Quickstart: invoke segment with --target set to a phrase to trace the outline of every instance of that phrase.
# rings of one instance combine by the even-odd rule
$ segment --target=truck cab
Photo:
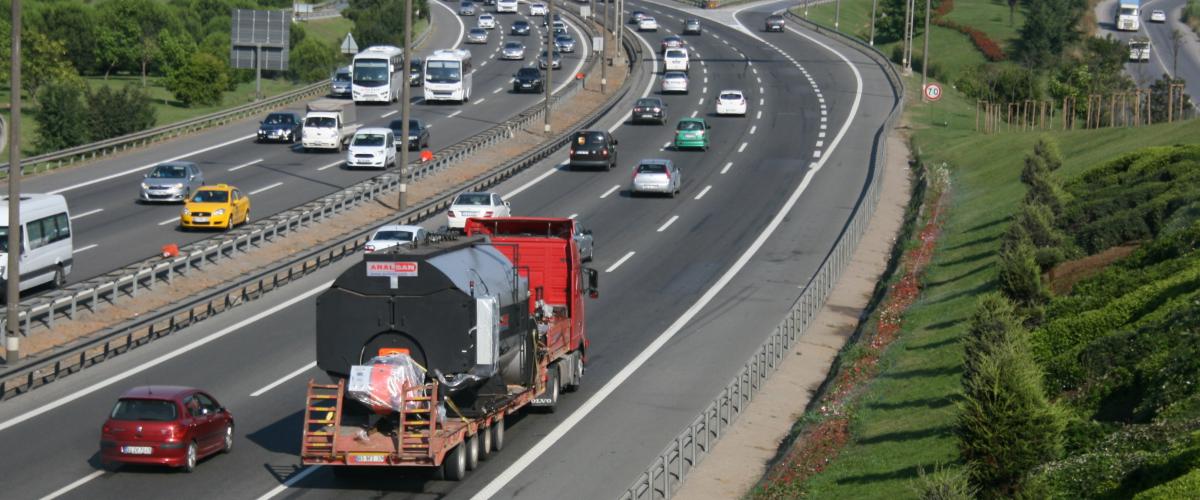
[[[1116,18],[1116,28],[1121,31],[1138,31],[1140,28],[1140,0],[1118,0],[1118,4]]]
[[[1151,48],[1151,43],[1149,38],[1145,37],[1135,37],[1128,42],[1129,48],[1129,60],[1133,62],[1147,62],[1150,60]]]

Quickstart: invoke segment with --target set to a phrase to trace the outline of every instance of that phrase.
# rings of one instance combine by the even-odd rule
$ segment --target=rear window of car
[[[490,204],[490,195],[483,193],[476,194],[462,194],[457,197],[453,204],[458,205],[465,205],[484,206]]]
[[[385,230],[377,232],[372,239],[378,240],[397,241],[412,241],[413,237],[413,233],[409,231],[393,230]]]
[[[581,132],[576,135],[574,142],[579,145],[597,145],[605,143],[605,135],[601,132]]]
[[[677,130],[702,130],[704,127],[700,122],[690,121],[683,121],[678,124]]]
[[[639,99],[634,106],[639,107],[657,107],[660,105],[658,101],[653,99]]]
[[[744,97],[742,95],[735,93],[725,93],[720,95],[720,98],[724,100],[740,100]]]
[[[663,78],[667,80],[682,79],[686,79],[687,77],[685,73],[679,72],[669,72],[664,74]]]
[[[177,408],[173,401],[144,399],[130,399],[119,399],[109,416],[114,420],[135,421],[174,421],[177,417]]]
[[[665,56],[669,58],[686,58],[686,53],[682,50],[676,49],[666,51]]]
[[[640,164],[638,167],[638,173],[666,173],[667,171],[666,165],[662,164]]]

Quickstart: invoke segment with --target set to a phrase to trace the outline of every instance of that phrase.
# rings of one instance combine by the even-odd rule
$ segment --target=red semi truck
[[[363,261],[347,270],[317,299],[317,364],[335,380],[331,385],[309,381],[300,462],[341,467],[368,466],[437,467],[444,478],[459,480],[479,462],[504,446],[505,416],[531,406],[553,411],[561,392],[576,389],[581,382],[586,349],[584,295],[597,296],[598,273],[581,265],[571,219],[534,218],[469,219],[464,238],[442,237],[381,253],[364,254]],[[398,360],[417,375],[401,383],[387,377]],[[354,390],[387,395],[365,401]]]

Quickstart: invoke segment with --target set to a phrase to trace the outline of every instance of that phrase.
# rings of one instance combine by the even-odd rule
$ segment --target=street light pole
[[[840,31],[839,27],[840,21],[840,0],[835,0],[835,16],[834,25],[835,31]]]
[[[553,15],[554,11],[554,0],[547,1],[548,8],[546,16],[547,41],[546,54],[546,72],[544,90],[545,94],[544,105],[544,132],[547,136],[552,132],[551,120],[552,75],[555,51]]]
[[[925,100],[925,89],[928,83],[928,77],[927,70],[930,63],[929,52],[929,46],[930,32],[929,28],[930,22],[930,12],[931,0],[926,0],[923,39],[922,78],[922,99]]]
[[[6,315],[6,337],[5,341],[6,363],[12,365],[18,362],[20,355],[19,346],[20,332],[19,309],[20,253],[21,247],[19,223],[12,223],[20,220],[20,179],[21,175],[19,137],[21,102],[21,42],[21,7],[20,0],[11,0],[11,37],[10,88],[11,116],[8,130],[9,138],[8,221],[9,228],[7,236]]]
[[[878,0],[872,0],[872,5],[870,26],[870,30],[869,45],[872,46],[874,45],[875,32],[876,14],[877,4]]]
[[[601,40],[602,44],[601,49],[601,90],[602,94],[606,93],[607,81],[606,76],[609,60],[607,56],[608,52],[608,46],[609,18],[608,11],[611,9],[605,0],[601,0],[601,5],[605,7],[606,11],[602,16],[602,23],[603,27],[601,33]]]
[[[402,142],[400,161],[400,181],[398,205],[398,210],[405,210],[408,204],[407,193],[407,185],[409,177],[409,149],[411,94],[411,85],[412,37],[411,33],[412,27],[412,0],[405,0],[405,9],[403,60],[404,68],[400,72],[404,80],[401,87],[402,110],[401,115],[402,124],[401,128]]]

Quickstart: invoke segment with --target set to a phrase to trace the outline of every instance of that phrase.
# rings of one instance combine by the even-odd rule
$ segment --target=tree
[[[880,14],[876,24],[876,44],[882,44],[902,40],[905,30],[904,25],[908,0],[881,0],[879,6]],[[918,1],[915,9],[914,20],[923,20],[914,22],[914,38],[920,36],[923,31],[923,23],[925,7],[925,1]]]
[[[214,105],[220,103],[224,90],[229,86],[229,77],[226,64],[210,54],[203,52],[197,52],[191,56],[186,64],[171,74],[166,80],[166,88],[174,94],[176,98],[186,106],[201,105]]]
[[[1063,161],[1061,151],[1058,146],[1056,141],[1042,136],[1034,146],[1034,154],[1042,158],[1048,171],[1052,172],[1058,170],[1062,165]]]
[[[111,73],[116,70],[130,64],[136,59],[135,42],[137,27],[133,21],[108,10],[101,10],[99,16],[100,22],[96,28],[95,35],[95,54],[98,64],[103,70],[106,81]],[[117,4],[121,2],[110,2],[103,5]]]
[[[1028,67],[1046,68],[1053,66],[1071,42],[1078,40],[1080,35],[1076,25],[1083,12],[1085,6],[1083,0],[1026,0],[1027,12],[1024,23],[1019,31],[1020,35],[1018,46],[1019,51]]]
[[[53,79],[40,88],[34,119],[39,125],[39,130],[34,142],[36,149],[40,152],[56,151],[88,142],[88,132],[86,122],[87,107],[83,99],[84,82],[77,76],[67,76]]]
[[[185,32],[173,32],[169,30],[163,30],[158,34],[159,44],[160,65],[164,75],[168,75],[175,70],[185,65],[190,56],[198,50],[195,42],[190,35]]]
[[[34,103],[39,98],[38,91],[51,79],[71,79],[79,75],[66,57],[66,49],[61,42],[48,39],[43,33],[25,29],[22,33],[22,88]],[[9,80],[10,56],[11,46],[5,42],[0,49],[0,79]],[[10,25],[0,23],[0,39],[11,39]]]
[[[354,21],[355,25],[353,35],[360,47],[365,47],[373,45],[386,45],[403,46],[403,34],[404,6],[405,0],[351,0],[349,8],[344,12],[344,16]],[[425,0],[413,0],[414,20],[418,10],[422,18],[428,18],[428,8]]]
[[[31,27],[44,34],[50,39],[60,43],[66,48],[66,55],[77,72],[81,74],[93,71],[97,68],[96,49],[96,34],[98,15],[92,5],[80,2],[56,2],[42,5],[30,19]]]
[[[1011,337],[1021,331],[1021,321],[1012,302],[999,293],[987,293],[979,299],[969,321],[967,332],[962,341],[964,346],[964,366],[963,377],[964,383],[975,376],[977,367],[983,357],[993,353],[997,345],[1003,345],[1012,341]]]
[[[297,81],[310,82],[328,78],[331,72],[336,66],[338,61],[337,48],[332,45],[313,38],[306,38],[298,45],[291,48],[289,55],[289,73],[292,79]]]
[[[164,4],[155,0],[123,0],[115,2],[103,2],[99,7],[103,24],[113,23],[118,29],[114,30],[116,40],[128,47],[133,58],[140,70],[142,78],[142,86],[146,87],[148,68],[159,58],[159,33],[166,29],[179,29],[178,23],[174,23],[170,12]]]
[[[1186,81],[1180,78],[1173,78],[1165,74],[1150,85],[1150,105],[1151,119],[1154,123],[1167,122],[1169,113],[1172,120],[1179,120],[1183,118],[1180,113],[1190,113],[1192,108],[1190,95],[1179,90],[1187,87],[1177,87],[1174,91],[1174,96],[1169,95],[1172,91],[1171,85],[1184,85]]]
[[[1050,293],[1041,279],[1041,269],[1036,257],[1036,250],[1030,243],[1020,241],[1015,244],[1011,250],[1000,254],[1000,263],[998,277],[1001,292],[1012,301],[1027,307],[1041,305],[1048,301]]]
[[[144,90],[130,84],[119,90],[104,86],[88,93],[87,98],[89,104],[87,122],[91,141],[97,141],[145,130],[155,125],[156,121],[155,111],[149,97]]]

